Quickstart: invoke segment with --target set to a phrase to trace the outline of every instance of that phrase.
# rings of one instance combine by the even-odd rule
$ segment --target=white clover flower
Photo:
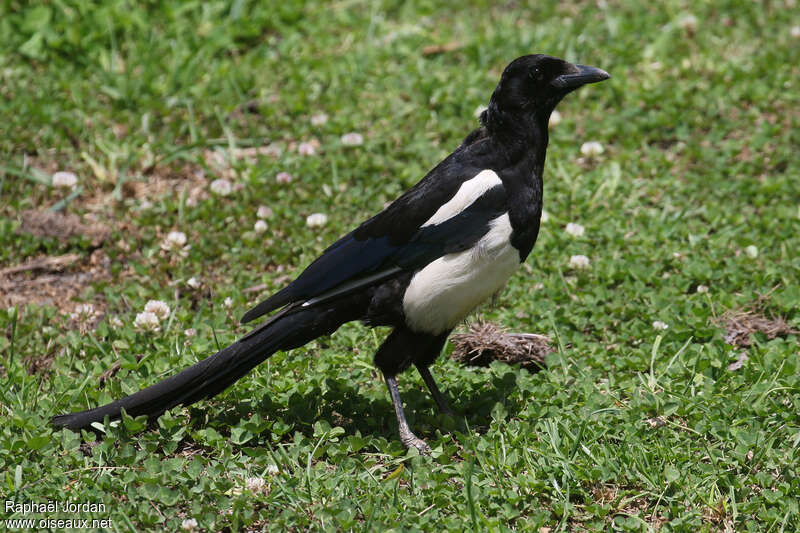
[[[548,212],[543,210],[541,214],[541,222],[548,222],[550,218],[550,216]]]
[[[793,26],[790,31],[791,36],[794,38],[800,38],[800,26]]]
[[[109,320],[109,324],[113,327],[116,328],[120,328],[124,326],[123,322],[122,321],[119,317],[114,316]]]
[[[753,245],[750,245],[745,248],[745,252],[748,257],[750,258],[754,258],[758,257],[759,253],[759,251],[757,247]]]
[[[293,181],[293,177],[290,173],[283,171],[277,174],[275,179],[277,183],[282,184],[287,184]]]
[[[77,177],[75,173],[66,171],[60,171],[53,174],[52,179],[52,186],[62,188],[74,188],[77,184]]]
[[[152,313],[160,320],[166,319],[170,313],[170,308],[168,304],[163,301],[159,300],[149,300],[146,304],[144,309],[146,313],[147,312]]]
[[[570,257],[569,263],[570,267],[575,268],[582,269],[589,268],[590,264],[590,261],[588,257],[584,255],[574,255]]]
[[[363,136],[359,133],[355,132],[351,132],[346,134],[342,135],[341,140],[342,144],[348,146],[355,146],[362,145],[364,141]]]
[[[260,219],[255,222],[253,230],[257,233],[264,233],[267,229],[267,223],[263,220]]]
[[[190,531],[195,529],[198,527],[198,523],[196,519],[192,518],[187,518],[189,519],[184,519],[181,524],[181,529]]]
[[[185,233],[178,231],[170,231],[161,244],[162,249],[169,252],[177,251],[181,251],[187,243],[187,237]]]
[[[698,23],[697,17],[692,14],[686,14],[678,20],[678,26],[683,29],[693,32],[696,30]]]
[[[554,110],[551,114],[549,121],[549,126],[552,127],[557,126],[562,120],[562,116],[559,111],[555,110]]]
[[[665,330],[670,326],[662,321],[655,321],[652,323],[652,327],[657,330]]]
[[[195,328],[189,328],[183,331],[186,338],[185,338],[184,342],[184,346],[186,347],[191,346],[192,342],[192,339],[196,336],[197,332]]]
[[[263,205],[258,207],[257,213],[257,217],[263,219],[272,217],[273,213],[273,211],[270,207],[264,206]]]
[[[314,143],[310,142],[302,142],[297,146],[297,150],[300,155],[307,156],[311,156],[316,154],[316,147]]]
[[[709,289],[709,287],[701,284],[697,286],[696,291],[698,293],[708,293]]]
[[[570,222],[566,226],[565,231],[570,235],[576,237],[580,237],[584,235],[585,229],[582,225],[575,223]]]
[[[229,309],[232,308],[233,302],[232,298],[230,297],[226,297],[223,302],[223,305],[227,308]]]
[[[266,485],[266,481],[262,478],[258,477],[250,477],[245,480],[245,488],[249,491],[254,493],[258,493],[263,491]]]
[[[306,218],[306,222],[307,226],[311,228],[324,226],[327,222],[327,215],[320,213],[315,213],[310,215]]]
[[[267,474],[272,475],[277,475],[280,471],[277,465],[273,464],[269,464],[266,469]]]
[[[583,155],[587,157],[595,157],[603,153],[604,149],[603,145],[597,141],[589,141],[582,144],[580,150]]]
[[[320,114],[316,114],[311,117],[311,124],[315,126],[320,126],[326,124],[328,121],[328,115],[324,113],[318,113]]]
[[[478,105],[480,106],[477,106],[473,113],[476,118],[480,118],[481,114],[488,109],[487,106],[483,105]]]
[[[200,287],[201,283],[197,278],[193,276],[188,279],[186,283],[189,287],[196,289]]]
[[[94,318],[97,314],[94,307],[92,303],[86,303],[84,304],[80,304],[75,307],[74,311],[71,315],[72,318],[78,318],[84,320]]]
[[[95,310],[93,304],[89,303],[84,303],[86,304],[80,304],[76,307],[76,311],[80,314],[94,314]]]
[[[77,321],[80,330],[83,334],[89,327],[97,317],[99,313],[98,313],[90,302],[85,304],[80,304],[75,307],[74,312],[70,314],[71,319]]]
[[[138,313],[134,321],[134,327],[139,330],[156,332],[160,329],[158,316],[152,312],[144,311],[145,312]]]
[[[223,178],[212,181],[210,185],[210,189],[212,192],[221,196],[225,196],[229,195],[233,191],[233,187],[230,181]]]

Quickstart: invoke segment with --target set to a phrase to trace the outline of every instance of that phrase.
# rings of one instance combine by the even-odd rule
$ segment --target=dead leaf
[[[728,371],[735,371],[741,369],[743,365],[749,358],[746,352],[741,352],[738,357],[736,361],[732,363],[728,366]]]

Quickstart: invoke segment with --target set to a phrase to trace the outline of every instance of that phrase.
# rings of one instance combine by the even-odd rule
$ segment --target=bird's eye
[[[535,67],[532,71],[529,71],[529,77],[532,79],[536,81],[541,81],[542,79],[542,75],[541,71],[539,67]]]

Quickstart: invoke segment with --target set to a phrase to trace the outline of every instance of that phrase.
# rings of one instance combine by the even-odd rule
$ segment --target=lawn
[[[459,2],[342,1],[334,2],[155,2],[71,0],[0,3],[0,465],[0,500],[95,504],[93,509],[53,513],[3,507],[2,518],[108,520],[110,530],[535,531],[796,531],[800,526],[800,347],[800,84],[800,24],[794,0],[759,2]],[[552,338],[553,349],[539,373],[497,361],[484,368],[468,368],[450,358],[451,344],[432,370],[466,424],[438,415],[421,379],[411,371],[399,380],[411,426],[435,448],[430,458],[401,447],[388,393],[370,358],[386,333],[354,324],[291,353],[278,353],[224,393],[188,408],[173,409],[148,430],[140,419],[105,428],[105,437],[51,429],[51,415],[106,403],[198,361],[249,330],[237,321],[250,306],[287,283],[329,244],[416,182],[476,125],[475,110],[486,103],[505,65],[519,55],[538,52],[604,68],[613,78],[568,96],[551,128],[544,197],[546,216],[534,252],[494,304],[472,317]],[[136,318],[150,300],[164,301],[170,309],[154,331]],[[327,215],[322,224],[307,224],[311,214]],[[582,255],[590,262],[581,269],[571,257]],[[581,146],[599,142],[594,155]]]

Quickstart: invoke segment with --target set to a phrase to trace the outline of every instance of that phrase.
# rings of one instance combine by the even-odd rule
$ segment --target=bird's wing
[[[422,182],[410,190],[385,210],[336,242],[311,264],[288,286],[254,307],[243,316],[242,322],[248,322],[285,305],[300,303],[311,305],[374,284],[406,271],[414,271],[444,255],[465,250],[472,246],[488,231],[490,221],[507,211],[506,192],[499,177],[492,170],[484,170],[450,188],[449,195],[441,199],[443,187],[436,190]]]

